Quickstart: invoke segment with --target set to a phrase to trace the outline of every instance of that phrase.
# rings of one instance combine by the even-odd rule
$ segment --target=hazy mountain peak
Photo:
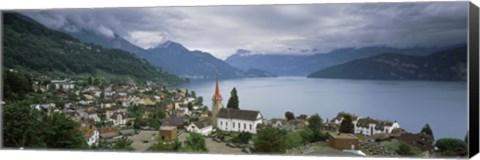
[[[238,49],[235,54],[236,55],[241,56],[245,56],[252,55],[252,51],[250,50],[242,49]]]

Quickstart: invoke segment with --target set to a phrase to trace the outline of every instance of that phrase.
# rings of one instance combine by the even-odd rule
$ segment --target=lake
[[[276,78],[252,78],[219,80],[219,84],[224,106],[226,106],[232,88],[236,87],[239,99],[239,105],[241,109],[256,110],[260,111],[265,118],[283,118],[286,111],[291,111],[297,116],[301,114],[311,115],[317,113],[325,120],[334,118],[338,112],[344,111],[366,117],[367,116],[378,119],[397,121],[407,132],[418,133],[427,122],[433,130],[435,139],[447,137],[451,137],[463,139],[467,131],[468,120],[467,111],[467,82],[423,81],[387,81],[365,80],[323,79],[314,79],[302,77],[278,77]],[[175,87],[185,88],[190,91],[194,90],[198,96],[203,96],[205,105],[211,108],[211,99],[214,93],[215,85],[215,80],[199,80]]]

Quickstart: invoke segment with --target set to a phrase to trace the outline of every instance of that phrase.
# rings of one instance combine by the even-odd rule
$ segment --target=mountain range
[[[163,68],[167,72],[171,73],[183,78],[196,79],[211,79],[217,76],[227,79],[228,78],[268,77],[275,77],[275,75],[263,70],[254,68],[242,70],[232,66],[229,64],[215,57],[211,53],[194,50],[193,51],[188,49],[179,43],[171,41],[167,41],[153,48],[145,49],[139,47],[131,43],[119,35],[114,33],[114,37],[109,37],[90,30],[81,29],[76,31],[72,31],[64,28],[59,28],[58,30],[68,34],[80,40],[102,46],[106,48],[111,48],[120,49],[135,54],[137,57],[145,59],[155,66]]]
[[[428,55],[434,52],[464,45],[466,44],[458,44],[450,46],[425,48],[421,47],[401,48],[403,49],[383,46],[377,46],[358,48],[345,48],[337,49],[327,53],[319,53],[311,55],[296,55],[274,54],[256,54],[244,49],[240,49],[234,54],[226,59],[226,62],[235,67],[245,70],[251,68],[256,68],[264,70],[280,76],[306,76],[313,72],[332,66],[340,64],[357,59],[378,55],[384,53],[399,53],[409,55],[419,55],[421,56]]]
[[[419,56],[394,53],[386,53],[366,58],[357,59],[346,63],[322,69],[307,76],[310,78],[330,78],[353,79],[364,79],[387,80],[444,80],[448,81],[457,80],[466,80],[467,76],[467,50],[466,46],[439,51],[427,56]]]
[[[65,33],[50,29],[25,16],[15,13],[3,12],[3,66],[8,69],[13,69],[27,72],[31,74],[46,75],[53,77],[79,77],[94,76],[110,80],[133,81],[152,81],[164,84],[176,84],[185,82],[185,80],[166,72],[162,69],[154,66],[145,60],[141,59],[130,53],[119,49],[108,49],[101,46],[83,42]]]

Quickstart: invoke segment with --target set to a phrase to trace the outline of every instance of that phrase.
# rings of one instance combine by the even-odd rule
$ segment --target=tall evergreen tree
[[[432,136],[432,140],[434,137],[433,132],[428,123],[426,124],[424,124],[426,125],[422,128],[421,133],[424,133],[428,135]]]
[[[231,92],[231,96],[228,101],[227,106],[227,108],[232,109],[237,109],[238,111],[239,107],[239,102],[237,94],[236,88],[234,87]]]
[[[350,115],[346,115],[342,121],[340,125],[339,132],[342,133],[354,133],[354,126],[352,122],[352,119]]]
[[[308,120],[308,126],[307,126],[313,133],[313,141],[318,141],[325,140],[326,136],[325,138],[323,130],[324,128],[323,119],[318,115],[320,114],[313,114]]]

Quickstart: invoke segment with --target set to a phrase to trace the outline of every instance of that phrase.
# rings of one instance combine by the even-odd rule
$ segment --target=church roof
[[[215,93],[212,99],[217,100],[221,100],[222,99],[222,95],[221,97],[219,87],[218,80],[217,78],[216,82],[216,86]]]
[[[261,113],[259,111],[245,110],[241,110],[229,109],[221,108],[217,116],[218,118],[237,119],[244,120],[248,120],[252,121],[257,120],[257,116]]]

